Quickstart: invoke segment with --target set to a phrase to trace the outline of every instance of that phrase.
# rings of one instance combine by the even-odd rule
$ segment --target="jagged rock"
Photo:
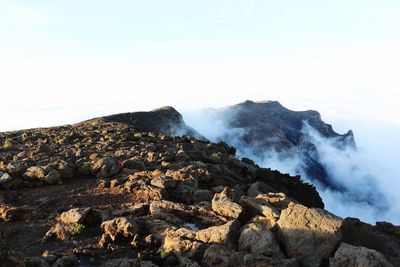
[[[61,175],[60,175],[59,171],[55,170],[56,169],[47,168],[47,173],[43,178],[39,178],[39,180],[41,180],[49,184],[53,184],[57,183],[61,181],[60,179]]]
[[[302,205],[291,203],[287,209],[283,210],[277,225],[279,229],[279,236],[285,250],[287,256],[291,258],[296,258],[302,266],[319,266],[323,259],[328,259],[340,242],[341,234],[339,230],[343,220],[322,209],[308,208]]]
[[[110,260],[101,265],[101,267],[142,267],[139,261],[140,260],[128,258],[118,258],[120,259],[116,259]]]
[[[201,230],[197,231],[196,234],[195,239],[201,242],[209,244],[223,244],[229,247],[236,247],[238,237],[240,229],[240,223],[237,221],[231,221],[219,226],[214,226]]]
[[[59,258],[52,264],[52,267],[71,267],[76,266],[76,264],[78,261],[77,257],[74,255],[67,255]]]
[[[10,188],[19,184],[19,181],[15,179],[11,178],[13,177],[7,173],[1,172],[0,170],[0,188],[10,189]]]
[[[204,201],[208,202],[212,202],[211,201],[214,195],[213,194],[210,190],[201,189],[197,189],[193,194],[193,201],[196,203]]]
[[[80,224],[89,225],[100,221],[101,219],[101,215],[99,211],[94,210],[90,208],[74,208],[62,213],[60,216],[60,221],[67,224]]]
[[[131,159],[127,159],[129,160],[126,160],[122,163],[122,167],[125,168],[135,170],[142,171],[146,170],[146,168],[144,162],[139,161]]]
[[[32,166],[34,167],[29,167],[23,175],[23,178],[26,180],[36,180],[43,179],[46,175],[47,174],[44,168],[36,166]]]
[[[61,177],[64,178],[72,178],[74,175],[74,165],[63,160],[60,160],[57,164],[57,168],[60,173]]]
[[[248,254],[243,257],[243,266],[246,267],[298,267],[297,261],[294,259],[290,259],[276,258],[263,256],[261,255]]]
[[[7,171],[10,175],[15,176],[21,176],[25,171],[27,169],[26,164],[20,161],[11,161],[7,166]]]
[[[223,191],[220,193],[216,193],[213,198],[212,201],[212,209],[217,213],[223,216],[229,217],[235,219],[237,219],[241,213],[242,212],[242,208],[239,204],[235,203],[231,200],[232,196],[231,195],[231,190],[227,187],[225,187]]]
[[[93,164],[92,169],[93,172],[96,173],[96,177],[100,179],[110,177],[116,174],[121,170],[121,166],[111,157],[106,157],[99,160],[98,160]]]
[[[276,241],[274,236],[270,230],[269,231],[268,225],[263,223],[262,220],[256,220],[247,224],[242,228],[239,240],[239,251],[245,251],[250,253],[263,255],[265,256],[283,258],[284,256]]]
[[[141,233],[140,228],[137,222],[136,223],[132,217],[121,217],[106,221],[101,224],[101,227],[103,234],[99,242],[99,246],[103,247],[111,241],[116,241],[117,238],[123,238],[132,240],[135,236]]]
[[[399,233],[389,233],[379,230],[379,228],[362,222],[360,220],[352,218],[346,218],[343,222],[341,227],[342,237],[342,242],[355,246],[360,246],[376,250],[388,256],[393,257],[400,262],[400,237]]]
[[[257,197],[258,195],[273,191],[273,188],[269,185],[263,182],[258,181],[250,185],[249,189],[247,191],[247,195],[250,197]]]
[[[26,206],[17,207],[6,205],[2,204],[4,205],[0,205],[0,219],[4,220],[6,222],[24,221],[31,220],[35,219],[39,217],[39,210],[35,208]]]
[[[38,153],[47,153],[51,151],[51,147],[47,144],[45,143],[41,143],[43,144],[40,144],[37,150]]]
[[[163,177],[156,177],[151,180],[151,185],[152,185],[159,188],[166,189],[170,188],[174,188],[176,185],[176,184],[174,180]]]
[[[58,222],[50,228],[46,233],[44,237],[44,240],[48,240],[54,237],[60,240],[68,240],[73,234],[76,224],[67,224],[60,222]]]
[[[389,263],[385,257],[380,253],[378,251],[362,247],[351,246],[351,245],[345,243],[341,243],[340,247],[335,253],[334,257],[330,258],[329,263],[329,267],[395,267],[390,263]]]
[[[205,266],[210,267],[222,267],[239,266],[243,266],[243,259],[244,253],[236,252],[233,250],[227,248],[227,247],[220,245],[212,245],[207,249],[205,251],[204,256],[202,260],[202,264]]]

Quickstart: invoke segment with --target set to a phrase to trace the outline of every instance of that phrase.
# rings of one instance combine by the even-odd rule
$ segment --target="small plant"
[[[141,139],[139,138],[142,138],[142,134],[140,133],[135,133],[132,138],[133,141],[137,141]]]
[[[113,156],[113,153],[110,151],[106,152],[104,154],[105,157],[109,157]]]
[[[78,235],[85,229],[85,225],[81,224],[77,224],[72,230],[72,234],[74,235]]]
[[[220,152],[215,152],[217,153],[213,153],[211,156],[212,159],[216,161],[221,161],[222,157],[222,153]]]
[[[91,171],[91,166],[89,162],[85,162],[80,166],[79,171],[80,173],[84,175],[90,175]]]
[[[163,248],[160,248],[158,251],[159,254],[161,259],[164,259],[168,256],[169,252],[169,251]]]
[[[4,142],[3,147],[5,149],[11,148],[12,147],[12,143],[11,142],[7,140],[7,141]]]
[[[203,162],[201,161],[197,161],[194,163],[194,167],[198,169],[207,169],[207,165]]]

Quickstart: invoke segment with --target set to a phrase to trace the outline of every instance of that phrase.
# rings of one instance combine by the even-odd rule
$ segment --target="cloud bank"
[[[223,140],[236,147],[238,157],[248,157],[254,160],[258,165],[294,175],[301,175],[303,179],[315,184],[325,204],[326,209],[341,217],[356,217],[366,222],[373,223],[377,221],[389,221],[396,224],[400,224],[400,197],[397,191],[400,185],[400,176],[398,170],[397,158],[394,147],[400,148],[400,143],[387,142],[385,139],[395,140],[393,133],[397,131],[400,135],[400,126],[386,124],[386,126],[370,124],[367,128],[366,123],[359,121],[353,121],[352,127],[355,131],[358,148],[338,148],[335,144],[335,140],[322,137],[319,133],[305,122],[302,130],[316,146],[320,162],[326,169],[332,182],[344,188],[344,190],[336,191],[327,188],[309,179],[305,172],[305,164],[303,160],[295,150],[291,151],[278,152],[271,150],[261,152],[257,143],[245,144],[242,138],[245,134],[245,129],[232,129],[228,123],[229,119],[219,116],[217,110],[209,110],[183,113],[185,121],[201,134],[212,141],[218,141]],[[379,128],[379,135],[371,135]],[[359,141],[356,136],[360,136]]]

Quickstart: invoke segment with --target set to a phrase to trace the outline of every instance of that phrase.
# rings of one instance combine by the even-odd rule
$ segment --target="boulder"
[[[202,266],[211,267],[222,267],[239,266],[243,266],[243,259],[244,253],[236,252],[233,250],[221,245],[211,245],[210,247],[206,249],[202,260]]]
[[[395,267],[390,263],[389,263],[385,257],[379,252],[375,250],[362,247],[353,246],[345,243],[341,243],[340,247],[335,253],[334,257],[330,258],[329,263],[329,267]]]
[[[105,263],[100,266],[102,267],[142,267],[140,264],[139,260],[130,258],[117,258],[119,259],[114,259],[106,261]]]
[[[209,190],[201,189],[197,189],[193,194],[193,201],[196,203],[205,201],[210,203],[213,197],[213,193]]]
[[[74,169],[75,169],[74,165],[63,160],[60,160],[57,164],[57,170],[59,171],[62,178],[72,178],[74,175]]]
[[[343,222],[341,227],[342,237],[342,242],[355,246],[360,246],[375,250],[380,252],[388,256],[396,258],[400,263],[400,237],[399,232],[392,233],[382,230],[380,230],[381,228],[370,225],[371,224],[364,223],[357,219],[351,218],[346,218]]]
[[[41,179],[43,179],[46,175],[47,174],[44,168],[36,166],[32,166],[34,167],[29,167],[23,175],[23,177],[25,180],[29,180],[31,181]]]
[[[240,223],[234,220],[219,226],[213,226],[197,231],[196,234],[195,239],[201,242],[209,244],[223,244],[228,247],[232,248],[236,247],[237,243],[237,239],[239,234],[240,228]]]
[[[101,219],[101,215],[99,211],[91,209],[92,208],[74,208],[62,213],[60,216],[60,221],[67,224],[78,224],[89,225],[100,221]]]
[[[128,169],[142,171],[146,170],[146,168],[144,162],[139,161],[131,159],[127,159],[129,160],[125,160],[122,164],[122,167]]]
[[[57,183],[61,181],[60,176],[61,178],[60,172],[56,170],[51,168],[48,168],[46,169],[47,173],[43,178],[39,178],[39,180],[41,180],[49,184],[53,184]]]
[[[171,179],[164,177],[156,177],[151,180],[151,185],[159,188],[164,189],[174,188],[176,185],[175,181],[174,181]]]
[[[39,210],[35,208],[26,206],[16,207],[2,204],[1,206],[0,204],[0,220],[4,220],[6,222],[11,222],[22,221],[33,220],[39,217]]]
[[[260,255],[250,254],[248,254],[243,257],[243,265],[241,266],[248,267],[298,267],[297,261],[294,259],[290,259],[278,258],[268,257]]]
[[[12,178],[10,174],[0,171],[0,188],[3,188],[8,189],[14,185],[16,185],[15,180],[16,182],[16,180]]]
[[[277,224],[279,232],[279,238],[285,250],[286,254],[289,258],[296,258],[302,266],[308,267],[319,266],[323,260],[328,259],[329,257],[339,245],[341,237],[340,228],[342,223],[342,219],[331,214],[324,210],[316,208],[308,208],[302,205],[291,203],[288,208],[282,211],[280,218]]]
[[[133,240],[135,236],[140,234],[140,228],[137,222],[130,216],[128,217],[121,217],[106,221],[101,224],[101,229],[103,234],[99,242],[100,247],[104,247],[112,241],[116,241],[118,237],[122,239],[127,239],[131,241]]]
[[[238,204],[232,201],[232,197],[230,188],[229,187],[225,187],[223,191],[220,193],[216,193],[213,198],[212,201],[212,209],[217,213],[223,216],[231,218],[236,219],[238,218],[242,211],[242,207]]]
[[[7,167],[7,171],[10,175],[15,176],[20,176],[24,173],[27,168],[27,167],[25,163],[21,161],[15,161],[15,160],[8,163]]]
[[[254,254],[257,254],[272,257],[277,257],[284,258],[284,256],[272,233],[268,228],[268,224],[256,219],[256,220],[245,225],[242,229],[240,234],[239,243],[239,250]]]
[[[110,157],[106,157],[96,161],[92,166],[92,170],[95,174],[96,172],[96,177],[100,179],[110,177],[117,174],[121,169],[121,166],[116,162],[114,158]]]

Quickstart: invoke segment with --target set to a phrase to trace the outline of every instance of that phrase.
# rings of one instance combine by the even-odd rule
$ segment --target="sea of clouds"
[[[320,161],[327,171],[332,182],[343,187],[345,191],[335,191],[325,187],[309,179],[305,173],[305,163],[298,153],[288,151],[279,153],[273,150],[265,151],[261,154],[254,152],[260,148],[255,143],[250,146],[243,143],[240,138],[244,133],[243,129],[233,129],[228,125],[229,118],[222,117],[213,109],[194,112],[187,112],[183,114],[187,124],[191,126],[208,139],[212,141],[218,141],[223,140],[237,148],[237,157],[248,157],[254,160],[258,165],[294,175],[301,175],[303,179],[315,185],[325,204],[327,210],[341,217],[356,217],[366,222],[373,224],[377,221],[389,221],[396,224],[400,224],[400,159],[398,155],[400,147],[400,125],[367,121],[355,120],[350,122],[355,135],[357,149],[349,147],[343,149],[336,146],[334,140],[322,137],[319,133],[305,122],[302,130],[316,146]],[[348,125],[349,121],[343,121],[343,125]]]

